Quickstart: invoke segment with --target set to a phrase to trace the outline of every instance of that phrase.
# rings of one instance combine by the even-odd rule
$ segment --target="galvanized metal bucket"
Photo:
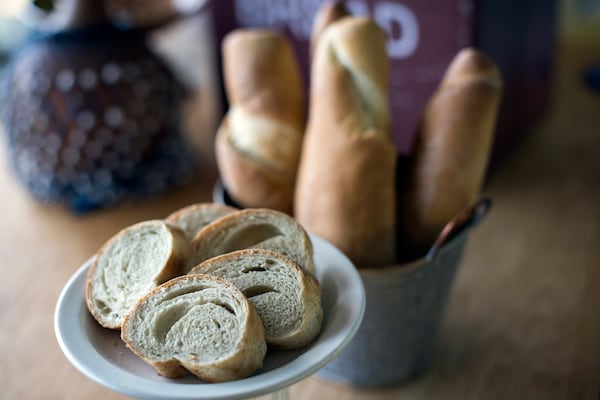
[[[364,318],[356,335],[340,356],[318,372],[318,376],[330,380],[358,386],[384,386],[398,384],[420,375],[430,363],[435,338],[470,229],[476,225],[486,214],[491,204],[490,199],[484,199],[454,219],[426,257],[406,264],[377,269],[367,269],[359,271],[365,287],[367,300]]]

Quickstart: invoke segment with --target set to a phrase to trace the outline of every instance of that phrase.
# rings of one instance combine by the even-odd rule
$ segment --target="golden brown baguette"
[[[298,63],[289,40],[275,31],[264,29],[239,29],[225,37],[222,48],[224,81],[230,108],[217,133],[215,145],[216,156],[221,178],[232,199],[241,207],[258,207],[271,208],[291,214],[294,188],[305,123],[305,96]]]
[[[422,117],[412,153],[408,163],[406,181],[402,189],[399,230],[400,256],[403,261],[423,256],[447,222],[465,208],[475,203],[480,193],[488,161],[501,93],[501,77],[498,69],[492,61],[480,52],[467,47],[459,52],[449,66],[438,88],[429,101]]]
[[[309,116],[297,181],[295,201],[295,217],[308,230],[328,240],[339,248],[360,268],[392,264],[395,260],[395,212],[396,204],[395,173],[396,151],[391,139],[388,99],[388,60],[385,47],[385,33],[370,19],[349,16],[332,23],[320,36],[312,62]]]

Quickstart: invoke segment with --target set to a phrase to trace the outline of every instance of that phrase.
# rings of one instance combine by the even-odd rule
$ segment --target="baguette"
[[[184,207],[170,214],[165,220],[168,222],[173,223],[183,229],[189,239],[192,240],[202,228],[220,218],[237,210],[236,208],[222,204],[214,203],[199,203]]]
[[[291,45],[284,35],[265,29],[239,29],[226,36],[222,45],[224,82],[230,107],[216,134],[215,153],[222,181],[232,199],[243,208],[270,208],[291,214],[295,181],[303,136],[305,120],[305,98],[299,66]]]
[[[192,255],[187,269],[190,270],[197,265],[213,257],[239,250],[250,248],[257,248],[275,251],[288,257],[310,272],[314,274],[314,250],[309,236],[300,224],[294,219],[285,213],[270,209],[246,209],[229,214],[210,224],[200,231],[192,242]]]
[[[396,187],[395,176],[396,150],[391,138],[388,98],[388,60],[385,47],[386,39],[385,33],[371,19],[348,16],[332,23],[320,35],[312,63],[309,116],[298,174],[295,199],[295,217],[308,230],[331,242],[347,255],[358,268],[383,266],[393,264],[395,259]]]
[[[399,224],[399,244],[401,261],[406,261],[423,256],[446,224],[463,209],[474,204],[480,194],[489,156],[501,94],[501,75],[494,62],[478,51],[467,47],[459,52],[449,66],[439,86],[427,105],[421,120],[412,154],[408,162],[407,177],[401,190],[402,194]]]
[[[137,355],[155,368],[159,374],[169,378],[177,378],[185,375],[188,371],[208,382],[225,382],[249,376],[262,365],[266,352],[266,345],[262,322],[256,311],[240,290],[230,283],[217,277],[198,274],[177,277],[151,291],[134,305],[124,321],[121,336],[126,345]]]
[[[159,220],[151,220],[138,223],[121,230],[101,247],[88,271],[85,294],[87,308],[95,319],[104,327],[116,330],[120,329],[124,316],[135,302],[151,289],[184,272],[183,268],[191,254],[191,244],[181,229]]]
[[[243,292],[255,307],[262,320],[265,330],[265,340],[269,346],[284,349],[299,349],[311,343],[320,331],[323,317],[320,286],[315,278],[290,259],[278,253],[260,249],[248,249],[234,252],[209,259],[191,270],[190,273],[199,273],[221,277],[231,282]]]

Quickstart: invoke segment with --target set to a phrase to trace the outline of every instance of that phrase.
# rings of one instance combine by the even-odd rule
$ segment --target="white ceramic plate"
[[[153,368],[134,355],[122,342],[118,332],[102,328],[90,315],[85,305],[84,298],[85,283],[90,260],[80,267],[67,284],[59,297],[55,312],[54,325],[58,342],[64,354],[75,367],[90,379],[107,388],[125,395],[145,399],[236,399],[256,397],[280,390],[314,373],[336,357],[354,336],[362,319],[365,306],[365,293],[361,279],[353,265],[342,253],[329,243],[315,236],[311,236],[314,245],[316,274],[322,289],[322,302],[324,318],[322,329],[317,339],[306,349],[295,351],[268,351],[263,367],[248,378],[226,383],[206,383],[191,375],[181,379],[169,379],[159,376]]]

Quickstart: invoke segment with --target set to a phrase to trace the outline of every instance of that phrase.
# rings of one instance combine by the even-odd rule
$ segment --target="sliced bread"
[[[221,277],[231,282],[241,290],[256,308],[263,322],[267,344],[272,347],[287,349],[294,349],[304,347],[314,340],[321,328],[323,313],[321,305],[321,291],[318,281],[309,273],[292,260],[276,252],[260,249],[246,249],[211,258],[191,270],[189,274],[198,273]]]
[[[214,203],[196,203],[180,209],[167,216],[166,221],[174,223],[183,229],[186,233],[190,240],[194,238],[199,231],[207,225],[228,214],[238,210],[238,209],[224,204]]]
[[[154,289],[136,303],[124,320],[121,336],[126,345],[136,354],[156,369],[158,373],[166,377],[175,378],[186,375],[188,371],[208,382],[223,382],[243,378],[250,375],[261,366],[266,352],[266,346],[262,322],[256,311],[239,289],[225,280],[212,276],[198,274],[177,277]]]
[[[149,220],[132,225],[120,231],[103,245],[96,255],[88,271],[85,294],[87,307],[94,318],[105,328],[120,329],[124,316],[132,305],[147,292],[166,281],[183,273],[183,269],[191,253],[191,244],[182,229],[160,220]]]
[[[193,254],[188,265],[189,270],[204,261],[216,256],[248,248],[257,248],[275,251],[288,257],[310,272],[314,274],[314,258],[312,242],[303,227],[292,217],[282,212],[270,209],[260,208],[250,208],[231,213],[208,225],[200,231],[192,241]]]

